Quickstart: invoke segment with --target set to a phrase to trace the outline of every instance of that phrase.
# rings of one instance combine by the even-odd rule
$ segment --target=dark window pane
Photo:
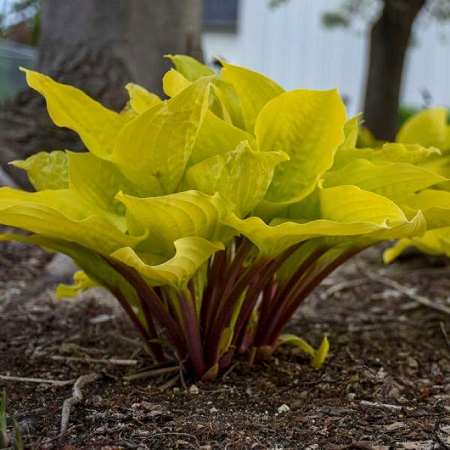
[[[226,29],[233,31],[236,29],[237,23],[238,0],[204,0],[203,23],[205,29],[215,29],[219,28]]]

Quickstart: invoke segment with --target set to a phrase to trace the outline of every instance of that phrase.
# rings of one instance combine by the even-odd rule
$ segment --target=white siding
[[[235,33],[228,32],[216,33],[218,32],[203,31],[203,50],[205,57],[205,64],[212,65],[215,56],[221,57],[230,62],[234,61],[235,62],[240,60],[240,36]]]
[[[349,116],[361,110],[363,100],[368,42],[368,29],[362,22],[351,29],[327,29],[322,26],[321,19],[324,11],[335,9],[339,0],[289,0],[277,8],[268,8],[268,0],[240,0],[240,10],[238,32],[234,34],[218,33],[209,33],[204,36],[205,53],[209,61],[213,54],[218,54],[230,62],[256,70],[272,78],[287,89],[301,88],[318,89],[327,89],[338,87],[341,94],[347,101]],[[417,29],[417,44],[410,49],[405,67],[402,103],[423,105],[422,90],[427,89],[431,95],[433,105],[450,105],[450,24],[442,26],[433,23]]]
[[[417,37],[415,45],[410,49],[405,67],[404,89],[403,96],[405,102],[419,104],[424,104],[422,92],[426,90],[431,94],[431,104],[434,106],[443,106],[450,107],[450,23],[440,24],[434,23],[427,26],[423,25],[418,26],[416,32]]]

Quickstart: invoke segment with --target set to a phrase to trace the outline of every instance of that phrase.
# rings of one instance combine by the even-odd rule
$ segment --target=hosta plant
[[[108,110],[77,89],[56,82],[36,72],[26,71],[28,83],[45,97],[50,115],[56,125],[76,130],[86,147],[87,153],[56,150],[13,163],[26,171],[36,193],[6,188],[0,189],[0,222],[29,231],[27,235],[8,234],[1,237],[34,243],[47,249],[68,254],[82,270],[76,274],[74,287],[60,287],[57,294],[64,297],[99,284],[114,294],[143,338],[149,353],[159,363],[174,359],[193,378],[209,380],[230,365],[236,353],[247,353],[251,361],[269,358],[280,343],[292,343],[310,354],[314,366],[320,366],[328,349],[326,338],[317,351],[299,337],[282,333],[301,303],[328,274],[359,251],[380,241],[423,235],[426,223],[420,210],[400,207],[402,198],[444,181],[443,177],[416,165],[430,154],[429,149],[396,145],[393,158],[381,150],[355,151],[358,117],[347,121],[344,106],[336,90],[326,91],[296,90],[286,92],[272,80],[247,69],[224,63],[220,74],[186,56],[172,56],[175,67],[163,77],[164,100],[136,85],[127,85],[131,101],[121,114]]]
[[[402,238],[391,248],[386,251],[384,255],[385,262],[389,262],[396,258],[408,247],[415,247],[422,252],[433,255],[445,255],[450,258],[450,184],[447,180],[430,188],[405,196],[401,201],[401,205],[404,210],[422,210],[427,223],[427,231],[421,236]],[[426,146],[429,150],[429,157],[417,162],[422,167],[448,178],[450,177],[450,127],[447,122],[448,118],[448,111],[444,108],[429,108],[416,114],[406,121],[397,134],[396,141],[412,146]]]

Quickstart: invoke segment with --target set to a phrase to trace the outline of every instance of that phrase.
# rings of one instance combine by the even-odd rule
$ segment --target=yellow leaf
[[[411,144],[420,144],[426,147],[434,146],[444,151],[450,149],[450,143],[447,137],[447,110],[444,108],[431,108],[420,112],[413,116],[403,124],[396,137],[396,142]]]
[[[157,95],[150,92],[138,85],[133,83],[125,85],[130,97],[130,105],[136,113],[141,114],[150,108],[158,104],[162,101]]]
[[[220,242],[211,242],[199,237],[187,237],[174,241],[175,255],[170,259],[158,265],[152,265],[147,263],[142,259],[142,255],[137,254],[132,248],[123,248],[118,250],[110,256],[134,268],[148,280],[149,284],[155,286],[170,285],[182,291],[186,290],[189,281],[195,273],[212,254],[224,248],[224,245]]]
[[[265,104],[273,98],[285,92],[277,83],[261,74],[245,68],[237,66],[221,61],[223,65],[222,74],[223,79],[234,87],[240,102],[245,128],[248,132],[253,133],[254,126],[259,113]]]
[[[106,108],[79,89],[54,81],[49,77],[33,71],[22,69],[26,73],[28,85],[38,91],[45,97],[49,114],[54,123],[59,126],[70,128],[78,134],[90,152],[103,159],[110,159],[115,139],[118,133],[128,120],[126,117]]]
[[[187,164],[200,127],[208,107],[208,100],[210,85],[210,81],[205,78],[189,86],[170,100],[161,103],[147,110],[123,128],[116,139],[112,160],[129,180],[134,183],[142,196],[153,196],[173,193],[177,190]]]
[[[265,198],[267,202],[282,203],[294,203],[305,197],[312,192],[323,173],[332,166],[335,152],[339,145],[344,141],[345,107],[336,90],[322,91],[294,90],[278,96],[266,104],[258,116],[255,128],[255,133],[261,151],[268,151],[281,150],[289,155],[290,160],[280,164],[276,169],[273,180]]]

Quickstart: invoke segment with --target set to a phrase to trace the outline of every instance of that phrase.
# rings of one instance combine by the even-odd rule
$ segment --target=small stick
[[[364,406],[374,407],[392,410],[396,411],[400,411],[404,409],[408,410],[412,410],[413,408],[398,406],[400,405],[395,405],[382,403],[374,402],[364,400],[360,400],[360,404]]]
[[[158,389],[160,392],[164,392],[165,391],[177,383],[180,378],[180,376],[181,375],[177,374],[166,382],[166,383],[159,387]]]
[[[81,388],[88,384],[92,383],[99,379],[101,375],[97,373],[91,373],[93,374],[84,375],[78,378],[73,385],[72,396],[64,401],[62,409],[61,426],[61,434],[65,433],[68,427],[69,418],[70,414],[70,410],[72,406],[80,402],[83,398]]]
[[[131,375],[125,376],[122,378],[127,381],[131,381],[148,377],[157,376],[162,375],[167,373],[171,373],[179,370],[179,366],[171,366],[169,367],[153,369],[146,371],[136,373]]]
[[[73,384],[75,380],[55,380],[38,378],[20,377],[10,376],[6,376],[0,375],[0,380],[3,381],[29,382],[34,383],[40,383],[51,384],[57,386],[64,386],[68,385]]]
[[[321,299],[325,299],[335,294],[347,289],[359,286],[365,283],[363,278],[359,279],[344,281],[334,284],[325,291],[324,292],[320,294]]]
[[[235,368],[235,365],[234,364],[230,366],[222,376],[222,379],[224,380],[228,379],[227,378]]]
[[[137,365],[137,360],[114,359],[114,358],[109,359],[93,358],[70,357],[55,355],[50,357],[51,359],[55,360],[66,361],[81,362],[90,364],[91,363],[109,364],[113,365],[132,366]]]
[[[438,311],[445,314],[450,315],[450,308],[432,301],[429,298],[413,293],[411,289],[406,287],[399,283],[391,279],[382,277],[371,273],[367,273],[367,276],[371,279],[387,286],[389,286],[395,289],[422,305]]]

